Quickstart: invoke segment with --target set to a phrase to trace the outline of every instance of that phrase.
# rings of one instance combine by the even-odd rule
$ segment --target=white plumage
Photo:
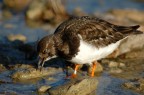
[[[115,43],[113,43],[105,47],[96,48],[96,47],[92,45],[87,43],[88,42],[84,42],[81,38],[80,43],[80,45],[78,54],[74,57],[70,61],[77,64],[85,64],[87,63],[92,64],[93,61],[100,60],[102,58],[104,58],[113,52],[119,45],[122,40],[119,41]]]

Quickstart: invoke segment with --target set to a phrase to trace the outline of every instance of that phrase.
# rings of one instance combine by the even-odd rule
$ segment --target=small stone
[[[3,0],[5,7],[11,9],[9,10],[19,11],[23,10],[30,4],[32,0]]]
[[[122,68],[127,66],[123,63],[119,63],[119,67],[123,67]]]
[[[118,67],[118,63],[113,61],[111,61],[108,66],[111,68]]]
[[[109,72],[115,74],[122,73],[124,71],[118,68],[113,68],[112,70],[111,68]]]
[[[101,63],[106,64],[110,63],[110,60],[106,59],[102,59],[101,62]]]
[[[56,80],[52,77],[47,78],[48,81],[52,81]]]
[[[44,10],[43,15],[43,19],[46,20],[53,20],[51,19],[55,17],[55,16],[53,12],[51,11],[53,10],[50,10],[46,9],[48,10]]]
[[[44,8],[45,10],[45,5],[43,1],[44,0],[33,0],[33,1],[29,6],[28,10],[26,12],[26,17],[31,20],[39,20],[41,18]]]
[[[48,85],[43,85],[45,86],[41,86],[38,90],[38,92],[45,92],[52,87]]]
[[[124,83],[123,86],[129,89],[133,88],[133,83],[131,82],[129,83]]]
[[[23,35],[21,34],[15,34],[17,35],[12,34],[7,36],[8,40],[12,41],[19,40],[23,42],[25,42],[27,38]]]

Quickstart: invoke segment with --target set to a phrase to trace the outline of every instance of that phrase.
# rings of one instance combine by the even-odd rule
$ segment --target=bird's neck
[[[57,33],[57,34],[54,35],[53,38],[55,46],[56,51],[58,51],[60,46],[62,45],[62,42],[61,35]]]

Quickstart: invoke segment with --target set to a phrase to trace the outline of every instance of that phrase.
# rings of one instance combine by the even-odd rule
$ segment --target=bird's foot
[[[90,77],[94,77],[94,75],[90,75]]]
[[[76,74],[73,74],[69,77],[74,78],[78,77],[77,76]]]
[[[75,74],[73,74],[69,76],[66,76],[66,79],[72,79],[77,77],[77,75]]]

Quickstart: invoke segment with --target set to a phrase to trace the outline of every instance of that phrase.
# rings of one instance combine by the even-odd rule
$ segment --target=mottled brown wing
[[[116,30],[116,25],[114,25],[105,21],[98,19],[97,20],[88,22],[88,23],[82,26],[79,30],[78,35],[79,33],[82,37],[82,39],[91,44],[95,45],[97,47],[101,47],[106,46],[112,43],[114,43],[124,38],[125,36],[126,38],[126,35],[122,33],[122,32],[117,29]]]
[[[77,43],[78,37],[79,34],[83,40],[87,42],[96,46],[97,47],[102,47],[108,45],[112,43],[114,43],[124,38],[130,34],[135,33],[136,29],[140,26],[130,26],[128,27],[124,26],[120,26],[114,25],[108,22],[101,19],[100,19],[93,17],[83,16],[85,17],[77,17],[71,18],[60,25],[57,29],[55,33],[59,33],[57,32],[61,31],[59,32],[63,35],[65,39],[63,40],[69,40],[74,43],[76,41]]]
[[[86,41],[96,46],[97,47],[101,47],[106,46],[112,43],[115,43],[120,40],[126,37],[131,34],[139,34],[140,32],[135,29],[139,28],[139,25],[126,27],[127,26],[122,26],[114,25],[110,23],[103,20],[97,19],[96,21],[92,21],[88,23],[82,27],[81,28],[79,31],[79,33],[85,41]]]

